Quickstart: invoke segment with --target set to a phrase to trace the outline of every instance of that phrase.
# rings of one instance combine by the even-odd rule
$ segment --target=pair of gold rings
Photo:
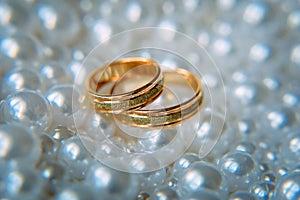
[[[186,70],[180,68],[168,71],[162,71],[157,62],[151,59],[137,58],[123,58],[107,64],[96,70],[91,74],[86,83],[87,95],[89,99],[94,106],[95,110],[104,113],[111,113],[116,114],[117,119],[123,123],[131,126],[142,127],[156,127],[169,126],[177,124],[184,120],[189,118],[199,111],[203,103],[203,92],[201,83],[197,76]],[[164,84],[187,84],[193,89],[193,97],[180,104],[164,108],[156,109],[144,109],[144,107],[150,104],[158,98],[165,90]],[[135,85],[135,81],[139,83]]]

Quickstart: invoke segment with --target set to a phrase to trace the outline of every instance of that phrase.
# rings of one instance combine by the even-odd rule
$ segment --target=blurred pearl
[[[238,97],[238,99],[243,105],[247,105],[255,103],[259,95],[259,90],[257,85],[253,84],[242,84],[238,86],[234,89],[234,94],[237,99]]]
[[[227,10],[231,9],[235,6],[236,2],[236,0],[217,0],[217,3],[220,9]]]
[[[203,162],[195,162],[183,173],[181,177],[179,177],[178,186],[178,191],[182,197],[183,196],[184,196],[191,193],[199,191],[202,188],[206,188],[215,191],[220,191],[222,188],[222,184],[224,184],[224,182],[223,178],[221,174],[215,167],[210,164]]]
[[[52,109],[53,115],[55,122],[61,125],[70,126],[74,124],[73,116],[79,109],[79,107],[81,103],[81,96],[77,89],[72,86],[74,85],[70,85],[66,84],[67,85],[57,85],[53,87],[47,92],[46,97],[50,104]]]
[[[4,55],[22,62],[30,62],[37,61],[39,54],[38,44],[37,43],[33,37],[25,34],[18,33],[8,36],[4,37],[0,37],[0,54]]]
[[[255,44],[255,45],[251,47],[250,52],[250,58],[255,61],[258,62],[264,62],[270,57],[271,53],[271,49],[268,45],[264,44],[262,44],[258,43],[260,44]]]
[[[56,200],[76,200],[85,199],[94,200],[99,199],[95,196],[94,196],[93,192],[90,186],[77,183],[73,183],[73,184],[67,186],[63,188],[60,192],[56,194],[55,199]]]
[[[23,127],[9,124],[9,125],[3,124],[5,125],[0,125],[0,160],[11,161],[16,161],[21,163],[34,164],[35,164],[40,154],[40,147],[38,141],[38,139],[33,134]]]
[[[176,192],[172,189],[168,187],[159,187],[158,189],[157,187],[151,196],[151,199],[156,200],[178,200],[179,198]]]
[[[273,109],[266,113],[266,117],[267,121],[266,120],[266,125],[276,130],[281,129],[290,125],[294,123],[295,119],[295,116],[292,110],[285,108],[281,108],[276,107],[278,108]]]
[[[252,185],[251,191],[257,199],[274,199],[275,197],[275,185],[273,183],[267,182],[259,182],[261,183],[256,183],[253,187]]]
[[[248,23],[252,25],[257,25],[261,23],[266,17],[268,10],[268,8],[266,4],[262,2],[253,2],[248,4],[243,15],[243,20]]]
[[[64,68],[60,63],[54,62],[49,62],[40,67],[39,72],[40,74],[43,78],[44,83],[47,89],[57,84],[60,84],[69,82],[71,79]]]
[[[196,154],[191,153],[187,153],[182,156],[177,160],[176,161],[173,166],[173,175],[178,178],[182,176],[182,175],[190,166],[193,163],[200,160],[199,156]]]
[[[24,199],[28,200],[37,198],[40,192],[41,187],[42,183],[41,179],[38,174],[34,169],[23,166],[22,167],[12,168],[5,172],[3,181],[5,190],[0,193],[9,199]]]
[[[83,137],[73,136],[65,141],[61,146],[58,152],[57,159],[62,162],[68,167],[68,171],[70,172],[71,176],[75,178],[76,179],[83,179],[92,161],[91,153],[87,151],[84,145],[88,145],[89,143],[89,148],[93,148],[93,144],[91,140],[87,138]]]
[[[75,135],[75,133],[66,127],[62,126],[58,126],[51,132],[50,136],[51,135],[54,140],[60,143],[62,143],[69,138]]]
[[[253,154],[255,152],[256,148],[254,144],[249,142],[240,142],[235,148],[235,150],[242,152],[244,152],[249,154]]]
[[[152,193],[154,189],[162,185],[164,182],[167,176],[166,170],[167,169],[163,168],[162,169],[152,172],[143,173],[138,175],[140,184],[140,189],[147,192]]]
[[[281,84],[278,79],[277,79],[274,77],[268,77],[263,80],[263,84],[270,90],[278,90],[280,88]]]
[[[293,107],[295,107],[299,105],[300,101],[300,95],[296,93],[292,93],[288,92],[284,94],[282,98],[283,103],[288,106]]]
[[[300,44],[296,44],[298,45],[294,46],[291,52],[290,59],[293,63],[298,64],[300,64]]]
[[[59,40],[68,44],[72,42],[78,34],[80,30],[80,26],[77,13],[72,9],[67,9],[68,7],[72,8],[72,4],[70,4],[63,2],[56,2],[48,0],[43,0],[45,1],[37,2],[36,9],[36,14],[39,20],[41,26],[39,31],[42,36],[43,40],[48,40],[54,41],[59,39]]]
[[[223,56],[228,55],[232,50],[232,43],[229,39],[223,38],[219,38],[214,41],[212,45],[213,47],[214,52],[218,55]]]
[[[6,95],[13,92],[17,90],[25,89],[41,91],[42,87],[41,88],[42,82],[38,74],[34,71],[30,69],[21,68],[12,71],[5,76],[3,80],[2,89],[2,95]]]
[[[105,139],[105,137],[109,137],[112,136],[116,129],[115,124],[110,121],[106,116],[96,112],[90,112],[88,115],[84,124],[84,129],[90,137],[100,141]]]
[[[296,132],[292,134],[288,137],[286,139],[283,143],[282,146],[281,154],[280,154],[284,162],[293,166],[294,165],[298,164],[300,161],[300,138],[299,131],[296,131]]]
[[[113,27],[112,29],[110,22],[109,24],[106,20],[100,19],[96,21],[95,21],[93,25],[92,26],[92,34],[97,41],[99,42],[103,42],[107,40],[112,36],[113,32]]]
[[[96,196],[100,196],[104,199],[134,199],[138,192],[138,182],[135,175],[128,173],[118,171],[99,164],[90,168],[87,174],[86,183],[91,186],[92,190],[95,192]]]
[[[248,135],[252,133],[254,133],[255,129],[256,131],[256,126],[255,122],[251,119],[243,119],[239,121],[238,122],[238,130],[242,133],[246,135]]]
[[[287,21],[288,25],[292,28],[299,28],[300,26],[300,10],[296,10],[292,12],[291,12],[288,17]]]
[[[255,198],[251,193],[240,191],[238,191],[234,193],[230,196],[230,200],[255,200]]]
[[[19,91],[14,93],[10,95],[6,98],[3,106],[4,114],[4,118],[6,122],[11,123],[17,124],[28,127],[34,130],[47,130],[50,125],[52,121],[52,115],[49,104],[45,98],[38,93],[33,91],[28,90]]]
[[[0,2],[0,25],[4,26],[14,26],[17,28],[22,27],[20,28],[25,28],[29,25],[31,17],[30,18],[30,14],[28,11],[23,5],[21,2],[15,1],[6,1],[8,0]]]
[[[69,59],[69,54],[68,50],[65,45],[58,43],[44,43],[44,45],[42,49],[43,54],[46,61],[53,61],[58,62],[65,61]]]
[[[201,200],[199,199],[212,200],[219,200],[223,199],[224,197],[222,198],[221,195],[216,192],[206,189],[201,189],[192,193],[190,193],[184,196],[182,196],[181,200],[194,200],[198,199]]]
[[[51,161],[47,161],[43,163],[42,163],[39,169],[41,172],[41,176],[47,183],[47,192],[51,194],[57,192],[58,189],[59,191],[62,185],[63,185],[67,178],[67,169],[61,164],[57,162]]]
[[[300,197],[300,173],[296,172],[297,173],[292,173],[286,176],[281,179],[277,186],[277,199],[283,199],[292,200],[299,199]]]
[[[259,179],[259,177],[257,167],[255,162],[250,155],[240,152],[236,152],[238,153],[229,153],[219,160],[218,164],[228,183],[231,190],[232,191],[239,189],[240,190],[247,189],[250,185],[253,182]]]

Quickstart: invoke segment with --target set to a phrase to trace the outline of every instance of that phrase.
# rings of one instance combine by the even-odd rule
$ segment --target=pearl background
[[[300,24],[300,3],[296,0],[283,1],[273,0],[258,1],[216,0],[211,1],[191,0],[182,1],[159,0],[154,2],[133,0],[103,0],[52,1],[48,0],[2,0],[0,4],[0,120],[0,197],[6,199],[100,199],[190,199],[300,199],[299,155],[300,151],[299,103],[300,99],[299,86],[300,42],[299,38]],[[106,117],[94,112],[85,100],[84,82],[91,70],[97,68],[102,63],[120,57],[137,56],[156,59],[164,69],[185,68],[199,76],[204,86],[205,104],[202,110],[192,119],[168,132],[157,130],[136,141],[131,137],[114,135],[118,127],[118,123],[111,123]],[[154,153],[171,144],[172,138],[179,138],[182,143],[176,142],[163,153]]]

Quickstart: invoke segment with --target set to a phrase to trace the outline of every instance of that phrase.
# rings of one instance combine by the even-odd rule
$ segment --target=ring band
[[[105,64],[104,66],[94,71],[88,79],[86,84],[87,94],[88,97],[95,106],[95,110],[106,113],[119,113],[125,111],[138,109],[143,107],[149,104],[155,100],[161,93],[163,89],[164,79],[162,72],[157,62],[153,60],[149,59],[139,58],[125,58],[109,63]],[[151,80],[137,89],[127,92],[119,94],[110,94],[109,92],[105,93],[98,90],[103,89],[105,84],[116,82],[124,76],[128,72],[133,69],[138,67],[142,67],[142,73],[145,74],[151,75]]]
[[[197,77],[191,73],[183,69],[178,69],[171,71],[163,71],[165,82],[165,84],[177,84],[181,82],[188,83],[193,90],[194,96],[188,100],[180,104],[162,109],[146,110],[144,109],[125,112],[115,116],[118,120],[127,125],[139,127],[158,127],[169,126],[174,125],[183,121],[184,120],[189,118],[199,111],[202,106],[203,102],[203,92],[201,83]]]

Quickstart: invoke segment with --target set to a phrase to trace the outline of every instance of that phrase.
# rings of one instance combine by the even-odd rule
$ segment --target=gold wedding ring
[[[193,74],[183,69],[175,69],[177,70],[163,72],[165,81],[165,85],[180,84],[188,84],[195,94],[189,99],[177,105],[168,107],[161,109],[152,109],[154,110],[141,109],[132,111],[128,111],[115,116],[118,120],[127,125],[141,127],[158,127],[169,126],[177,124],[184,120],[189,118],[199,111],[203,104],[203,92],[201,83],[197,77]],[[117,85],[122,83],[116,83],[113,89],[119,86]]]
[[[159,66],[156,61],[150,59],[138,58],[124,58],[113,62],[106,64],[92,73],[88,79],[86,85],[87,95],[91,102],[94,104],[95,110],[106,113],[119,113],[132,110],[139,109],[149,104],[155,100],[161,93],[163,89],[164,79],[162,72]],[[137,87],[133,90],[130,90],[123,93],[117,94],[112,94],[104,91],[105,85],[116,82],[124,76],[125,74],[134,69],[142,74],[145,74],[145,81],[142,85]]]

